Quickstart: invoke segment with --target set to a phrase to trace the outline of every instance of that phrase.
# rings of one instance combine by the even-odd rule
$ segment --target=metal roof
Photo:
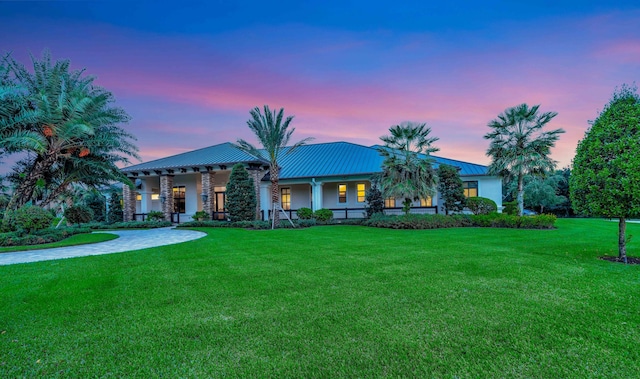
[[[433,166],[436,170],[440,164],[444,164],[456,167],[460,170],[459,172],[460,176],[488,175],[488,167],[486,166],[472,163],[456,160],[430,155],[434,162]],[[374,145],[370,148],[377,150],[384,147],[379,145]],[[427,157],[423,154],[420,154],[421,157]]]
[[[305,145],[301,146],[289,154],[285,150],[279,158],[280,174],[280,179],[286,179],[359,175],[370,175],[381,170],[383,159],[378,150],[382,146],[376,145],[369,147],[347,142],[333,142]],[[263,159],[257,158],[238,149],[229,142],[220,144],[151,161],[121,169],[124,173],[141,171],[214,166],[230,166],[239,162],[269,164]],[[487,175],[486,166],[435,156],[431,156],[435,161],[434,166],[441,164],[447,164],[460,168],[460,176]]]
[[[307,145],[303,145],[289,154],[280,155],[279,164],[281,168],[280,179],[286,179],[316,177],[339,176],[365,174],[372,174],[380,171],[382,158],[377,150],[364,146],[346,142],[333,142]]]
[[[230,143],[224,143],[204,148],[183,153],[151,161],[123,168],[122,171],[126,173],[130,172],[151,170],[172,169],[184,167],[195,167],[221,165],[230,166],[239,162],[260,162],[267,165],[269,163],[244,152],[236,148]]]

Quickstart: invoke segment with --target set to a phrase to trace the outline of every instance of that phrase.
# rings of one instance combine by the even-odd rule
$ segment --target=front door
[[[215,192],[215,210],[214,214],[212,218],[216,220],[224,220],[226,219],[225,212],[225,208],[226,196],[225,192]]]

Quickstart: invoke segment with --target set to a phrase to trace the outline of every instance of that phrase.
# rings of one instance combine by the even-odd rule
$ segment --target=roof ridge
[[[255,157],[254,155],[239,149],[231,142],[223,142],[217,144],[204,147],[193,150],[191,150],[176,154],[152,160],[130,165],[122,168],[122,169],[126,169],[132,167],[143,164],[148,164],[166,159],[170,159],[182,156],[187,154],[191,154],[196,153],[200,151],[217,147],[225,145],[230,145],[233,149],[239,150],[248,155],[255,158],[257,160],[264,160],[264,158],[259,157]]]

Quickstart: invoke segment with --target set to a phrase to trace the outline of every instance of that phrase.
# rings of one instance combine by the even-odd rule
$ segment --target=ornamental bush
[[[22,246],[56,242],[64,239],[76,234],[89,233],[92,231],[87,228],[67,227],[69,228],[61,228],[57,229],[51,228],[44,229],[34,232],[33,234],[23,235],[17,232],[4,233],[0,234],[0,246]]]
[[[332,211],[328,209],[322,208],[323,209],[319,209],[314,212],[314,218],[318,221],[322,222],[326,222],[330,221],[333,217],[333,213]]]
[[[310,208],[302,207],[304,208],[299,208],[296,213],[297,213],[297,215],[298,219],[303,220],[308,220],[313,218],[313,212]]]
[[[84,205],[75,205],[65,209],[64,213],[64,217],[66,218],[68,222],[72,224],[76,224],[87,223],[93,220],[94,214],[92,210],[88,206]]]
[[[512,201],[508,202],[503,202],[503,213],[505,213],[511,215],[517,215],[518,211],[517,201]]]
[[[496,203],[492,200],[487,198],[481,197],[471,197],[467,199],[466,204],[467,208],[475,215],[486,215],[497,211],[497,207]]]
[[[10,218],[12,225],[10,228],[15,231],[21,232],[32,233],[32,232],[50,227],[53,219],[52,213],[38,206],[32,206],[26,205],[12,212],[12,216]]]
[[[164,216],[163,212],[159,211],[148,211],[146,219],[149,221],[162,221],[164,220]]]

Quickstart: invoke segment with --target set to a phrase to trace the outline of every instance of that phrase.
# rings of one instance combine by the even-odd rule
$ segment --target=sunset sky
[[[0,53],[9,53],[26,64],[30,53],[38,57],[48,48],[54,59],[70,59],[74,67],[97,77],[96,83],[113,92],[119,105],[133,117],[126,128],[135,135],[144,161],[241,138],[256,142],[246,125],[250,108],[267,104],[294,116],[294,140],[315,136],[315,142],[346,141],[367,145],[377,144],[390,126],[405,121],[426,122],[438,138],[439,156],[486,164],[488,122],[509,107],[522,103],[541,104],[541,110],[560,113],[548,126],[566,129],[552,155],[562,167],[570,164],[577,143],[618,85],[640,81],[640,2],[636,1],[552,1],[522,2],[514,1],[450,2],[406,2],[324,1],[309,5],[299,1],[271,3],[263,1],[151,2],[138,1],[0,2]]]

